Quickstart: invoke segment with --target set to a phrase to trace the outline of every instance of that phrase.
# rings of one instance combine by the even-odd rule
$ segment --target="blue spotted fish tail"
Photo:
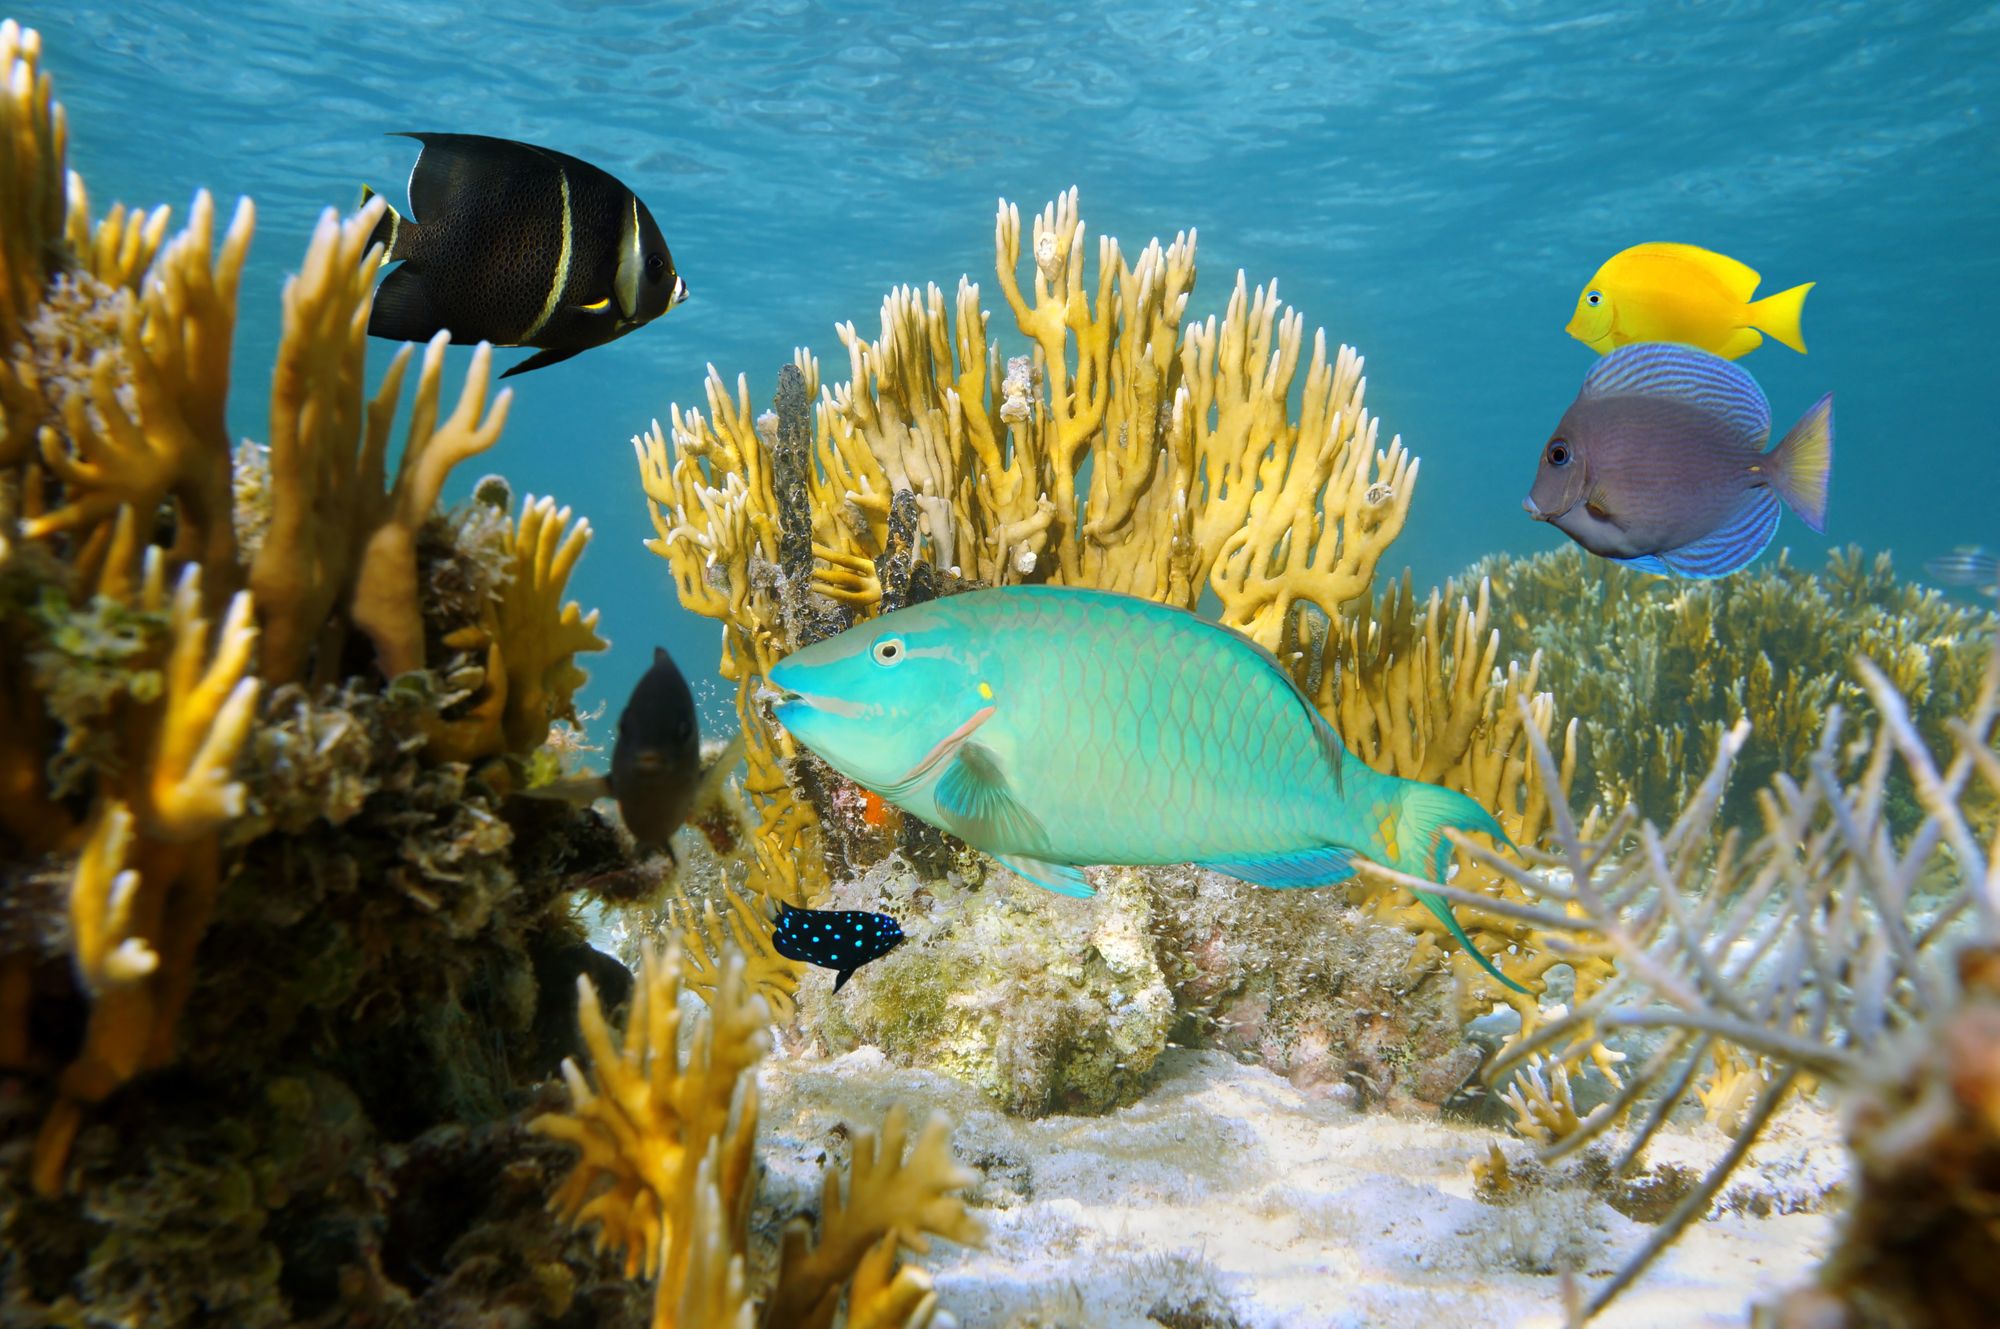
[[[1393,866],[1407,874],[1441,882],[1454,847],[1444,833],[1448,829],[1487,834],[1503,847],[1514,848],[1505,831],[1488,811],[1463,793],[1416,781],[1401,781]],[[1471,941],[1445,900],[1432,892],[1417,890],[1412,893],[1443,923],[1453,938],[1487,973],[1513,991],[1526,993],[1526,989],[1500,971]]]

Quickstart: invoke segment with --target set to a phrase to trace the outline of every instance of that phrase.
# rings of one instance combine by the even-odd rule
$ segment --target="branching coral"
[[[683,1052],[680,1040],[681,955],[647,951],[621,1046],[614,1046],[593,986],[581,979],[579,1015],[597,1084],[595,1090],[574,1062],[565,1063],[571,1110],[538,1117],[533,1129],[578,1147],[581,1156],[552,1203],[570,1222],[598,1225],[600,1245],[622,1254],[627,1272],[658,1277],[654,1329],[749,1323],[745,1272],[757,1112],[755,1067],[767,1048],[768,1009],[746,984],[744,959],[732,950],[721,957],[719,978]],[[899,1106],[886,1120],[879,1151],[871,1133],[857,1135],[844,1199],[835,1169],[828,1171],[816,1243],[802,1220],[788,1228],[775,1285],[759,1322],[767,1326],[827,1325],[850,1280],[867,1275],[854,1289],[849,1316],[865,1306],[876,1323],[921,1323],[928,1287],[919,1272],[891,1274],[877,1245],[889,1241],[922,1253],[929,1233],[975,1244],[984,1234],[954,1194],[975,1179],[950,1158],[947,1123],[934,1119],[904,1160],[907,1118]],[[891,1308],[903,1312],[905,1321],[884,1320]]]
[[[367,245],[380,206],[344,221],[328,212],[286,294],[268,466],[233,458],[225,415],[239,295],[255,212],[245,199],[221,236],[210,195],[197,194],[184,231],[169,237],[167,211],[114,208],[95,221],[82,179],[65,174],[66,122],[40,64],[40,38],[8,22],[0,30],[0,481],[0,709],[1,849],[17,854],[76,854],[65,918],[41,926],[67,942],[74,964],[57,968],[17,920],[0,955],[0,1048],[10,1066],[62,1067],[32,1160],[36,1188],[57,1190],[85,1105],[102,1103],[140,1071],[176,1061],[175,1032],[198,976],[194,960],[225,882],[262,832],[348,818],[383,784],[332,779],[315,808],[248,817],[239,757],[262,719],[256,749],[271,783],[317,779],[352,753],[342,736],[423,707],[382,705],[385,690],[429,703],[430,768],[398,771],[394,793],[416,804],[372,825],[395,824],[395,864],[380,877],[403,907],[434,910],[460,940],[492,926],[497,892],[461,889],[465,878],[490,874],[511,833],[447,760],[447,741],[475,732],[466,756],[524,753],[539,746],[583,679],[573,654],[603,647],[580,610],[560,597],[588,530],[548,504],[530,504],[509,547],[513,558],[473,598],[444,595],[425,578],[457,553],[435,507],[452,466],[494,444],[506,416],[507,393],[487,404],[490,352],[475,349],[456,410],[444,410],[444,339],[427,348],[400,465],[390,482],[386,448],[409,353],[365,402],[365,329],[381,254]],[[285,700],[312,717],[345,706],[351,724],[318,726],[333,745],[313,748],[255,705],[264,682],[299,685]],[[487,670],[423,673],[438,645],[487,648]],[[266,906],[277,913],[328,896],[318,881]],[[409,733],[367,733],[363,766]]]
[[[1610,809],[1632,801],[1643,815],[1665,822],[1696,788],[1723,735],[1738,718],[1750,718],[1758,740],[1737,757],[1733,788],[1746,791],[1725,809],[1726,823],[1753,829],[1758,816],[1751,792],[1779,772],[1803,770],[1817,745],[1824,717],[1835,704],[1852,710],[1865,697],[1848,664],[1857,652],[1875,660],[1909,701],[1921,734],[1932,744],[1944,741],[1943,721],[1961,712],[1977,688],[1986,637],[1995,629],[1992,614],[1951,604],[1937,593],[1896,578],[1887,553],[1868,560],[1857,548],[1836,551],[1818,574],[1795,567],[1784,557],[1744,575],[1698,584],[1644,576],[1569,549],[1528,558],[1495,556],[1475,570],[1491,581],[1494,609],[1544,659],[1543,679],[1575,713],[1590,716],[1578,789]],[[1892,796],[1898,817],[1908,822],[1919,816],[1909,788],[1899,780]]]
[[[255,638],[247,595],[238,593],[211,654],[208,623],[200,613],[200,574],[191,566],[174,592],[158,699],[150,703],[127,702],[117,717],[136,765],[102,783],[70,897],[71,933],[78,973],[92,1003],[82,1049],[61,1076],[59,1097],[37,1143],[32,1173],[37,1189],[49,1195],[60,1187],[61,1170],[85,1104],[100,1101],[142,1069],[163,1065],[173,1057],[175,1024],[192,988],[195,948],[208,925],[219,886],[219,833],[225,822],[243,811],[244,790],[231,773],[252,721],[259,682],[246,675]],[[157,612],[163,593],[161,552],[152,550],[140,609]]]
[[[670,427],[634,439],[657,536],[648,546],[671,562],[684,605],[726,622],[722,674],[747,686],[788,650],[880,608],[937,593],[949,579],[985,584],[1047,580],[1111,588],[1192,607],[1209,588],[1221,599],[1223,621],[1272,646],[1288,633],[1301,601],[1328,613],[1369,591],[1376,563],[1405,521],[1418,468],[1397,439],[1378,450],[1376,424],[1364,408],[1360,357],[1316,334],[1302,382],[1303,318],[1240,277],[1223,318],[1180,326],[1195,273],[1195,235],[1151,244],[1129,263],[1114,239],[1099,240],[1095,281],[1086,274],[1085,232],[1073,189],[1032,220],[1032,291],[1021,287],[1022,221],[1004,201],[995,222],[996,277],[1031,354],[1003,363],[974,283],[963,279],[950,306],[939,289],[898,288],[885,299],[875,341],[842,324],[850,380],[821,389],[817,364],[802,352],[782,376],[774,429],[753,417],[746,379],[731,394],[711,366],[706,413],[673,407]],[[760,817],[758,856],[779,874],[761,885],[774,895],[804,894],[791,868],[811,827],[778,768],[798,755],[755,709],[746,689],[738,704],[746,728],[767,731],[751,748],[750,798]],[[784,402],[819,397],[809,432]],[[899,531],[899,500],[911,516]]]
[[[1742,721],[1726,735],[1706,778],[1671,826],[1662,830],[1622,813],[1601,837],[1586,838],[1562,804],[1553,809],[1560,854],[1539,874],[1479,851],[1485,865],[1565,912],[1526,908],[1569,955],[1615,958],[1615,974],[1498,1057],[1488,1073],[1497,1077],[1544,1050],[1590,1045],[1621,1030],[1657,1031],[1655,1040],[1612,1099],[1543,1150],[1547,1159],[1574,1152],[1647,1106],[1617,1165],[1630,1166],[1682,1099],[1715,1100],[1739,1115],[1730,1149],[1678,1204],[1624,1269],[1596,1291],[1590,1309],[1600,1310],[1712,1202],[1780,1105],[1815,1080],[1862,1099],[1900,1094],[1897,1048],[1945,1046],[1987,998],[1941,963],[1947,943],[1968,933],[1984,948],[2000,940],[2000,841],[1983,842],[1965,812],[1975,790],[2000,791],[1994,727],[2000,714],[2000,644],[1995,644],[1965,716],[1948,724],[1954,752],[1941,766],[1914,726],[1908,703],[1888,673],[1863,657],[1855,666],[1874,716],[1874,730],[1848,737],[1844,710],[1833,709],[1798,781],[1781,774],[1757,797],[1764,829],[1752,840],[1733,830],[1715,839],[1722,794],[1752,728]],[[1900,768],[1924,814],[1913,832],[1897,834],[1888,798]],[[1738,1096],[1731,1085],[1699,1082],[1705,1066],[1759,1060],[1767,1065]],[[1864,1160],[1922,1169],[1921,1150],[1900,1156],[1877,1135],[1856,1137]],[[1996,1136],[1989,1119],[1957,1146],[1991,1151]],[[1556,765],[1538,731],[1529,730],[1538,763],[1552,782]],[[1989,1228],[1975,1261],[1990,1268],[1997,1253]],[[1901,1277],[1892,1271],[1854,1276],[1864,1286]],[[1866,1268],[1860,1255],[1836,1265]]]

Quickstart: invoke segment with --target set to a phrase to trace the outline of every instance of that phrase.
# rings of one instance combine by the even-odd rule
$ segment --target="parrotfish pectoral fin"
[[[975,847],[1036,852],[1048,843],[1046,830],[1038,819],[1016,800],[994,754],[980,743],[964,742],[946,766],[932,794],[938,810],[947,821],[946,828]]]
[[[1335,884],[1354,876],[1351,851],[1330,847],[1291,853],[1249,858],[1201,860],[1199,866],[1257,885],[1276,889],[1313,888]]]
[[[1052,892],[1073,898],[1090,898],[1096,893],[1085,877],[1081,868],[1074,865],[1052,863],[1023,855],[994,855],[1001,863],[1022,877]]]
[[[1832,393],[1828,393],[1801,417],[1769,456],[1772,487],[1815,532],[1824,533],[1826,517],[1833,447]]]
[[[1730,575],[1752,562],[1768,545],[1778,527],[1781,505],[1773,491],[1760,488],[1747,495],[1735,514],[1722,526],[1710,534],[1679,548],[1663,551],[1658,557],[1674,575],[1695,579],[1712,579]]]
[[[1446,828],[1486,834],[1508,849],[1515,848],[1504,829],[1484,807],[1462,793],[1422,782],[1403,781],[1400,790],[1396,866],[1408,874],[1442,882],[1454,845],[1443,835]],[[1416,897],[1437,916],[1460,946],[1490,975],[1512,990],[1526,993],[1526,989],[1500,971],[1470,940],[1445,900],[1432,892],[1417,890]]]
[[[436,309],[423,276],[407,267],[392,271],[375,290],[367,331],[370,335],[391,340],[427,342],[445,327],[443,317]]]
[[[504,378],[546,367],[568,359],[580,353],[579,349],[544,349],[523,361],[514,365],[502,373],[499,377]]]

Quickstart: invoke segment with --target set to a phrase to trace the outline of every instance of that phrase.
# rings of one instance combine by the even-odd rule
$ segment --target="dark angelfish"
[[[859,967],[890,952],[906,939],[897,921],[888,915],[866,911],[801,909],[783,904],[772,940],[776,951],[788,958],[837,971],[834,989],[837,993]]]
[[[619,718],[609,775],[576,777],[526,791],[529,795],[585,803],[607,796],[616,799],[624,825],[643,849],[665,853],[679,865],[670,842],[675,832],[705,807],[722,799],[722,783],[743,756],[743,739],[739,733],[717,759],[703,767],[698,717],[691,690],[668,651],[655,647],[654,662],[634,687]]]
[[[1598,361],[1543,449],[1537,475],[1523,506],[1534,519],[1551,523],[1590,552],[1657,574],[1697,578],[1724,577],[1751,562],[1772,539],[1782,506],[1790,505],[1814,531],[1824,531],[1833,444],[1831,393],[1821,398],[1770,451],[1764,451],[1771,425],[1769,405],[1755,380],[1736,364],[1689,345],[1645,342],[1620,348]]]
[[[632,191],[602,169],[560,152],[504,139],[462,134],[408,133],[423,145],[408,182],[410,218],[388,209],[372,237],[399,266],[376,289],[368,334],[394,340],[424,341],[447,329],[455,341],[539,347],[540,352],[507,370],[503,377],[547,366],[614,339],[656,318],[688,295],[653,216]]]

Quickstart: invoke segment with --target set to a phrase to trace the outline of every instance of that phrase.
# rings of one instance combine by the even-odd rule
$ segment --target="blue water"
[[[1201,274],[1191,313],[1218,311],[1239,266],[1368,357],[1368,403],[1424,460],[1411,522],[1388,562],[1432,583],[1491,550],[1533,552],[1561,541],[1519,510],[1540,446],[1593,357],[1561,331],[1581,286],[1604,257],[1636,241],[1674,239],[1715,247],[1762,270],[1767,292],[1812,279],[1805,359],[1770,342],[1742,363],[1763,381],[1781,429],[1824,390],[1837,393],[1838,442],[1828,540],[1787,516],[1778,539],[1815,563],[1829,540],[1894,549],[1904,570],[1960,541],[2000,542],[1992,332],[2000,311],[2000,4],[1649,4],[1610,14],[1588,5],[1235,4],[811,3],[463,5],[405,1],[228,5],[71,1],[14,11],[42,31],[93,200],[184,204],[197,185],[256,197],[261,223],[245,290],[231,428],[261,439],[281,284],[323,206],[351,207],[364,180],[398,201],[415,145],[385,131],[436,128],[528,138],[601,163],[647,199],[694,294],[690,303],[618,343],[518,380],[513,418],[497,450],[459,475],[456,498],[484,468],[588,513],[598,534],[572,588],[617,646],[593,661],[589,700],[622,696],[660,641],[697,671],[711,667],[719,629],[679,610],[665,565],[639,545],[650,532],[628,439],[673,402],[700,403],[705,363],[748,374],[761,402],[793,345],[808,345],[844,377],[834,323],[850,318],[871,334],[887,287],[974,275],[995,305],[990,240],[996,195],[1033,209],[1077,183],[1087,224],[1136,250],[1150,237],[1198,226]]]

